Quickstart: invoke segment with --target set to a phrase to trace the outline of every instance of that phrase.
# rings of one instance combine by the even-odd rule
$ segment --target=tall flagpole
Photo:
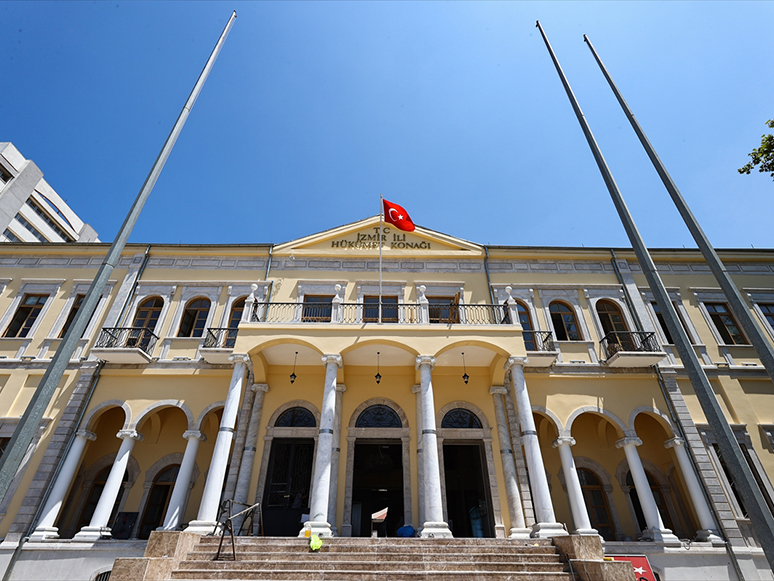
[[[380,205],[379,214],[380,218],[379,237],[379,292],[378,321],[380,324],[382,321],[382,247],[383,213],[383,196],[380,192]]]
[[[674,306],[623,198],[546,36],[538,20],[537,25],[596,162],[645,276],[672,336],[686,372],[708,422],[715,430],[721,454],[741,495],[755,531],[769,564],[774,568],[774,519],[725,417],[707,376],[679,319]]]
[[[146,179],[126,218],[99,269],[79,309],[26,409],[0,462],[0,499],[5,496],[58,385],[95,309],[107,282],[119,260],[134,226],[160,174],[225,41],[236,17],[235,10],[227,23]]]

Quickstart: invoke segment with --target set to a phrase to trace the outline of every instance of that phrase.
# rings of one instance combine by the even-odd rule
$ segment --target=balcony
[[[600,341],[601,354],[600,359],[604,359],[606,364],[610,367],[648,367],[656,364],[666,357],[666,353],[662,351],[653,332],[610,332]]]
[[[214,364],[226,364],[230,363],[229,358],[233,352],[236,341],[238,330],[237,328],[207,328],[204,341],[199,350],[200,355],[209,363]]]
[[[128,364],[146,364],[150,362],[158,338],[150,329],[141,327],[119,327],[117,328],[103,328],[91,352],[97,357],[111,363]]]
[[[507,305],[473,304],[454,304],[444,305],[393,303],[382,303],[380,314],[379,303],[275,303],[255,302],[252,307],[247,323],[314,323],[358,324],[375,323],[412,324],[431,324],[494,325],[511,324]]]
[[[553,336],[551,331],[539,331],[523,330],[523,336],[528,360],[527,367],[549,367],[554,363],[558,356],[559,352],[553,340]]]

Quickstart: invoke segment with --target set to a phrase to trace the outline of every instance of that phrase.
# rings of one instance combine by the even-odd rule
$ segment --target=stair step
[[[180,570],[194,569],[199,570],[220,570],[229,569],[247,571],[287,571],[294,570],[317,571],[353,571],[372,570],[376,568],[381,572],[397,571],[416,572],[434,571],[485,572],[516,571],[563,571],[564,565],[560,562],[532,562],[476,563],[455,561],[435,562],[373,562],[365,563],[361,561],[350,562],[309,560],[301,562],[297,561],[273,561],[269,562],[237,560],[238,561],[186,561],[180,564]]]
[[[308,558],[317,561],[331,561],[398,562],[403,561],[410,562],[421,559],[426,562],[445,561],[449,559],[449,555],[441,553],[428,553],[420,554],[404,552],[382,552],[376,553],[358,552],[322,551],[313,553],[307,549],[303,552],[292,553],[293,558],[298,560]],[[512,553],[503,553],[457,553],[453,555],[454,561],[485,562],[523,562],[527,561],[542,562],[556,562],[560,561],[560,555],[554,552]],[[274,561],[281,555],[287,558],[291,553],[275,551],[248,551],[237,549],[237,561]],[[188,554],[188,561],[214,561],[217,552],[206,551],[199,551]],[[228,560],[231,555],[230,548],[221,552],[221,557]]]
[[[272,572],[229,570],[202,570],[173,571],[172,579],[176,581],[189,581],[215,579],[227,580],[274,581],[505,581],[572,581],[572,574],[565,572],[525,572],[517,571],[490,573],[452,572],[375,572],[371,570],[359,571],[294,571]]]

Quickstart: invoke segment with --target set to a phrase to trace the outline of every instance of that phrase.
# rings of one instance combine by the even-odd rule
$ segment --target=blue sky
[[[377,214],[379,193],[407,208],[417,224],[484,244],[571,246],[629,246],[626,236],[534,23],[541,21],[647,244],[656,247],[694,244],[581,37],[587,34],[713,243],[719,247],[772,247],[771,218],[774,208],[774,183],[767,174],[737,174],[773,116],[774,78],[769,71],[773,2],[193,2],[59,2],[0,2],[0,141],[10,141],[41,167],[48,181],[106,242],[112,240],[233,8],[239,13],[234,28],[130,240],[161,243],[278,243]]]

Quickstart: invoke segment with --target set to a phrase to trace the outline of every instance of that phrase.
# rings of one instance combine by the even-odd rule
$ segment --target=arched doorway
[[[578,468],[577,471],[583,493],[585,504],[592,528],[596,529],[603,538],[610,541],[615,540],[615,536],[612,518],[604,489],[598,477],[591,470],[584,468]]]
[[[175,464],[167,467],[157,474],[154,480],[150,490],[146,507],[142,519],[138,536],[141,539],[148,539],[152,531],[161,526],[168,506],[170,496],[179,472],[179,465]]]
[[[315,443],[313,437],[298,437],[303,435],[312,436],[317,423],[314,415],[308,408],[295,406],[282,411],[273,423],[276,434],[272,439],[263,497],[263,533],[268,536],[296,536],[302,525],[302,515],[309,513],[309,502]],[[281,435],[290,437],[276,437]]]

